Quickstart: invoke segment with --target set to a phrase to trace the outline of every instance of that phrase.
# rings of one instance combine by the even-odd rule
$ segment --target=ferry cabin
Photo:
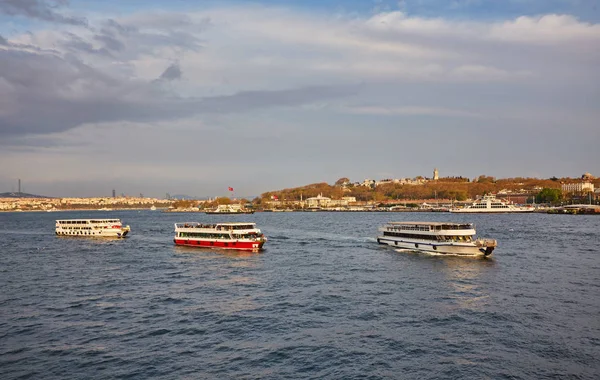
[[[260,237],[253,225],[240,225],[238,226],[227,226],[227,228],[209,227],[196,227],[199,228],[205,228],[209,230],[205,231],[191,231],[187,230],[178,232],[178,237],[187,238],[197,238],[220,239],[250,239]]]
[[[470,207],[470,208],[475,209],[486,209],[490,208],[495,209],[508,209],[512,208],[508,205],[500,202],[492,202],[488,204],[486,201],[485,203],[477,203],[471,206]]]
[[[460,224],[426,223],[413,223],[409,224],[397,223],[391,223],[383,229],[383,236],[421,240],[436,242],[460,242],[465,243],[472,242],[475,234],[475,227],[472,223]]]

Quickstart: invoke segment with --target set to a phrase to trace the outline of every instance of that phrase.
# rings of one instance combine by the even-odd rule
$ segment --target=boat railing
[[[391,231],[422,231],[427,232],[431,231],[460,230],[466,230],[475,229],[475,224],[471,224],[449,225],[445,224],[443,225],[434,225],[430,226],[428,225],[424,226],[414,225],[393,225],[386,227]]]
[[[215,229],[217,226],[217,224],[204,224],[196,222],[189,222],[185,223],[175,223],[175,227],[178,228],[200,228]]]
[[[194,228],[213,229],[227,231],[236,231],[251,230],[255,230],[256,226],[253,224],[245,224],[238,227],[246,227],[244,228],[234,228],[239,226],[223,224],[212,224],[193,222],[188,222],[186,223],[175,223],[175,228]]]

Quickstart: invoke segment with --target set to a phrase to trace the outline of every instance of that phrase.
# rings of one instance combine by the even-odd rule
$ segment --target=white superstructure
[[[463,208],[453,208],[448,211],[455,213],[496,213],[533,212],[535,207],[528,206],[522,207],[516,206],[497,198],[493,195],[484,195],[482,198]]]
[[[380,233],[376,240],[380,244],[385,244],[404,249],[415,250],[434,254],[464,256],[489,256],[497,245],[496,239],[476,239],[476,234],[475,225],[471,223],[431,222],[391,222],[379,228]]]
[[[55,233],[60,236],[99,237],[113,237],[124,238],[130,231],[130,227],[128,226],[123,227],[122,223],[120,219],[69,219],[67,220],[56,220]]]

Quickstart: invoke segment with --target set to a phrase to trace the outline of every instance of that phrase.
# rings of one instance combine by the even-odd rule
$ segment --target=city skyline
[[[20,177],[26,190],[46,196],[105,196],[112,192],[162,197],[167,193],[200,196],[227,195],[229,186],[246,195],[348,177],[352,179],[430,176],[435,166],[442,176],[538,177],[575,177],[587,172],[598,175],[600,131],[597,125],[599,118],[600,11],[594,1],[538,0],[497,2],[469,1],[309,1],[269,0],[190,3],[181,1],[84,1],[0,0],[0,192],[9,191]]]
[[[291,188],[298,188],[318,183],[314,182],[285,188],[278,188],[268,189],[258,194],[236,194],[230,186],[223,192],[216,194],[195,194],[173,193],[167,192],[162,195],[150,196],[145,196],[143,192],[135,193],[119,193],[113,188],[110,195],[102,194],[94,195],[66,196],[55,194],[51,195],[36,193],[30,193],[21,188],[21,179],[17,179],[17,192],[13,186],[9,192],[0,190],[0,194],[15,194],[33,195],[41,197],[68,198],[146,198],[169,199],[214,199],[223,197],[226,198],[238,199],[258,197],[265,193],[287,190]],[[347,179],[349,184],[353,186],[376,186],[386,183],[392,183],[409,185],[422,184],[431,181],[435,182],[438,181],[443,182],[445,178],[449,178],[451,182],[457,179],[463,179],[467,181],[477,182],[479,178],[477,177],[471,178],[459,175],[455,176],[439,176],[439,172],[438,168],[434,168],[431,178],[425,175],[419,175],[415,177],[377,178],[367,178],[359,180],[343,177],[335,181],[335,185],[342,179]],[[573,186],[581,186],[582,183],[590,183],[599,178],[587,172],[581,175],[558,178],[536,178],[542,180],[546,179],[561,180],[560,183],[569,183]],[[493,177],[499,180],[504,180],[518,177],[497,178]],[[322,181],[330,185],[334,185],[334,181]],[[570,181],[561,181],[566,178],[572,179]],[[487,177],[484,174],[478,177]],[[537,179],[529,177],[528,179]]]

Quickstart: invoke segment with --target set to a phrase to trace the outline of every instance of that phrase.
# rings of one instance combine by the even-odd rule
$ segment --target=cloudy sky
[[[238,195],[256,195],[266,191],[347,177],[353,180],[430,176],[435,166],[442,176],[550,177],[600,173],[600,5],[597,0],[407,0],[403,1],[333,0],[305,1],[278,0],[234,1],[132,0],[0,0],[0,192],[15,190],[20,177],[25,192],[54,196],[100,196],[118,193],[163,197],[165,193],[204,196],[225,196],[230,185]]]

